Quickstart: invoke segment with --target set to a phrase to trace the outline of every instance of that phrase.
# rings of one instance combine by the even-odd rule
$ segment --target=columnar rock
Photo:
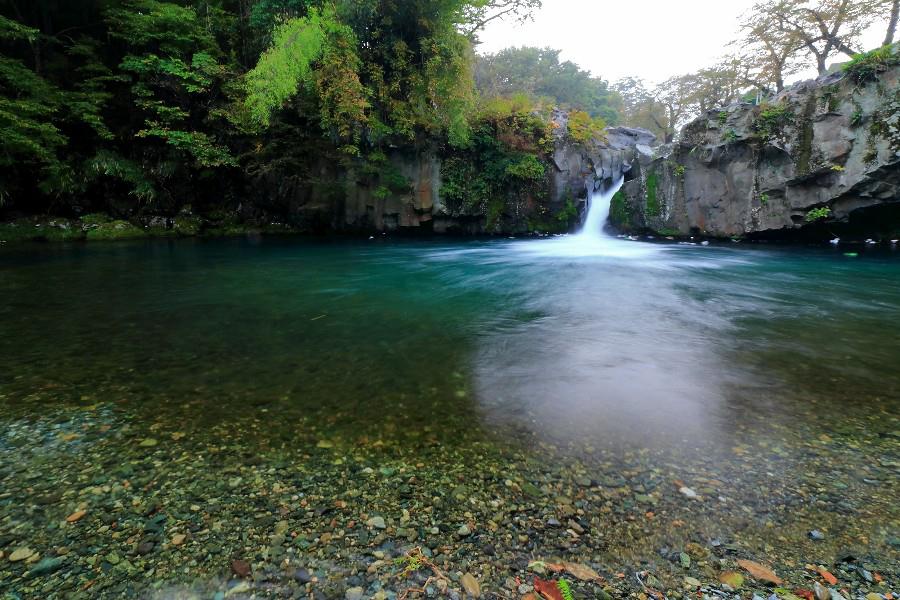
[[[783,238],[803,230],[826,234],[867,218],[883,228],[899,227],[897,204],[900,197],[900,67],[894,67],[874,77],[860,79],[841,70],[812,81],[798,83],[764,104],[742,103],[709,112],[686,126],[677,142],[657,148],[652,157],[642,156],[620,194],[614,199],[611,214],[612,223],[621,229],[676,235],[705,235],[721,237],[764,235]],[[888,214],[895,224],[884,223]]]

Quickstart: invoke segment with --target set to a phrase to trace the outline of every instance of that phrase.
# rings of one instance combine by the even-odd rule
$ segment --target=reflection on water
[[[251,546],[266,548],[273,572],[281,567],[276,520],[309,534],[291,547],[302,565],[340,554],[333,582],[340,587],[348,572],[362,572],[382,538],[366,528],[370,513],[398,519],[408,510],[419,523],[393,538],[454,550],[448,573],[466,553],[501,587],[515,561],[554,554],[615,568],[645,570],[649,561],[672,590],[684,586],[679,549],[726,538],[743,555],[775,561],[801,583],[806,562],[830,563],[841,547],[863,544],[881,566],[896,563],[898,433],[900,429],[900,255],[870,251],[852,260],[839,252],[669,245],[567,237],[535,241],[362,243],[283,240],[167,241],[0,248],[0,488],[0,539],[31,546],[43,555],[59,547],[75,547],[64,584],[46,579],[46,597],[93,585],[127,586],[137,579],[180,580],[187,555],[198,577],[215,578]],[[192,531],[197,540],[174,552],[156,535],[146,558],[132,547],[147,536],[145,518],[159,506],[177,531]],[[95,557],[113,551],[140,566],[140,576],[97,566]],[[27,581],[24,564],[0,562],[0,584]],[[84,502],[90,511],[78,527],[51,529]],[[453,533],[470,520],[498,528],[462,540]],[[579,518],[579,537],[546,523]],[[704,499],[688,499],[678,491],[685,481]],[[93,535],[118,522],[125,536]],[[828,532],[824,542],[809,539],[811,528]],[[129,597],[130,592],[109,588],[107,597]],[[716,580],[695,564],[694,576]]]
[[[178,412],[199,425],[218,418],[233,419],[255,408],[383,435],[385,426],[407,432],[421,427],[446,432],[449,438],[478,429],[481,418],[553,438],[575,434],[608,443],[649,444],[728,435],[736,412],[774,411],[788,418],[810,397],[864,406],[871,397],[894,403],[900,396],[898,325],[900,321],[900,260],[888,253],[849,259],[838,253],[650,244],[600,237],[573,236],[544,240],[454,244],[363,244],[280,241],[164,242],[82,247],[33,247],[4,250],[0,282],[5,302],[0,307],[3,398],[13,408],[23,408],[36,386],[54,388],[56,402],[103,398]]]

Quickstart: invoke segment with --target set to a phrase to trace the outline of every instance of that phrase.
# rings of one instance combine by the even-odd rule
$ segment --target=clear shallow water
[[[245,558],[272,580],[297,584],[286,565],[318,568],[328,597],[342,597],[352,575],[370,564],[373,546],[389,552],[414,541],[433,549],[446,572],[480,566],[483,585],[501,587],[508,576],[525,577],[528,560],[555,555],[591,564],[612,582],[619,571],[652,570],[668,589],[682,589],[685,574],[709,583],[738,556],[767,562],[796,587],[813,585],[803,564],[832,564],[847,547],[885,576],[883,591],[898,586],[900,425],[900,253],[884,249],[846,258],[840,250],[727,245],[703,247],[570,237],[539,240],[362,242],[283,239],[194,240],[0,247],[0,551],[27,545],[43,557],[71,551],[58,579],[28,577],[26,563],[0,562],[0,587],[51,597],[121,597],[201,579],[201,590],[216,590],[233,557]],[[722,558],[714,569],[696,557],[690,570],[680,566],[679,552],[695,545]],[[299,534],[285,561],[274,523],[282,519]],[[365,524],[372,513],[386,516],[388,542]],[[47,526],[82,508],[88,513],[76,526]],[[580,536],[546,524],[573,518],[582,524]],[[110,551],[129,558],[130,571],[103,561]],[[145,523],[154,514],[166,516],[166,531],[152,532]],[[177,549],[165,541],[177,532],[190,532],[190,543]],[[477,532],[464,540],[454,534],[463,522]],[[618,582],[615,597],[632,592],[630,578]],[[689,485],[702,499],[690,501],[678,489]],[[811,529],[826,531],[825,541],[811,541]],[[395,573],[382,584],[401,591]],[[861,586],[851,570],[843,585]],[[403,510],[418,530],[404,528]]]
[[[771,418],[790,418],[812,398],[842,411],[879,403],[897,409],[900,384],[900,253],[883,251],[848,259],[840,251],[663,245],[600,238],[587,244],[575,236],[545,240],[452,243],[434,242],[183,241],[79,246],[39,246],[3,249],[0,259],[2,390],[7,410],[27,412],[30,393],[50,387],[59,403],[103,399],[173,410],[197,425],[259,409],[287,416],[317,414],[339,426],[380,434],[384,425],[469,430],[498,424],[534,430],[546,437],[577,435],[609,440],[626,438],[641,444],[704,437],[727,438],[735,412],[767,411]]]

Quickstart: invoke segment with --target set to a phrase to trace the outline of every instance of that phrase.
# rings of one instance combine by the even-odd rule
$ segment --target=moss
[[[20,219],[13,222],[0,223],[0,242],[7,243],[12,243],[34,241],[49,241],[53,242],[68,241],[75,241],[84,239],[84,232],[79,223],[60,218],[54,218],[43,220],[32,218],[28,219]]]
[[[620,190],[613,197],[611,201],[610,212],[610,222],[617,227],[624,228],[630,225],[631,217],[631,206],[626,197],[625,193]]]
[[[656,229],[656,233],[661,236],[670,237],[678,237],[683,235],[679,230],[670,228],[662,228],[657,230]]]
[[[657,217],[660,213],[660,205],[658,199],[658,191],[659,179],[657,174],[654,170],[647,174],[646,187],[646,215],[650,217]]]
[[[100,240],[116,240],[140,238],[149,236],[147,231],[123,220],[115,220],[104,223],[93,225],[87,229],[86,239],[91,241]]]
[[[787,103],[771,104],[765,103],[760,105],[760,112],[753,126],[755,132],[761,140],[766,141],[773,139],[781,135],[784,127],[793,120],[794,115]]]
[[[802,175],[809,174],[812,160],[814,132],[812,118],[815,112],[815,96],[810,96],[804,109],[803,119],[801,119],[796,168],[798,174]]]
[[[172,231],[178,235],[191,236],[199,234],[202,227],[202,220],[196,216],[179,216],[174,219]]]
[[[876,80],[879,74],[900,63],[900,54],[898,54],[896,45],[887,45],[866,53],[854,55],[850,61],[843,66],[844,73],[859,85],[870,81]]]

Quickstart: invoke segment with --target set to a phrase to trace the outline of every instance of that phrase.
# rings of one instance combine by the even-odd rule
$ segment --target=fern
[[[560,579],[557,583],[557,586],[564,600],[574,600],[574,596],[568,581],[564,579]]]

